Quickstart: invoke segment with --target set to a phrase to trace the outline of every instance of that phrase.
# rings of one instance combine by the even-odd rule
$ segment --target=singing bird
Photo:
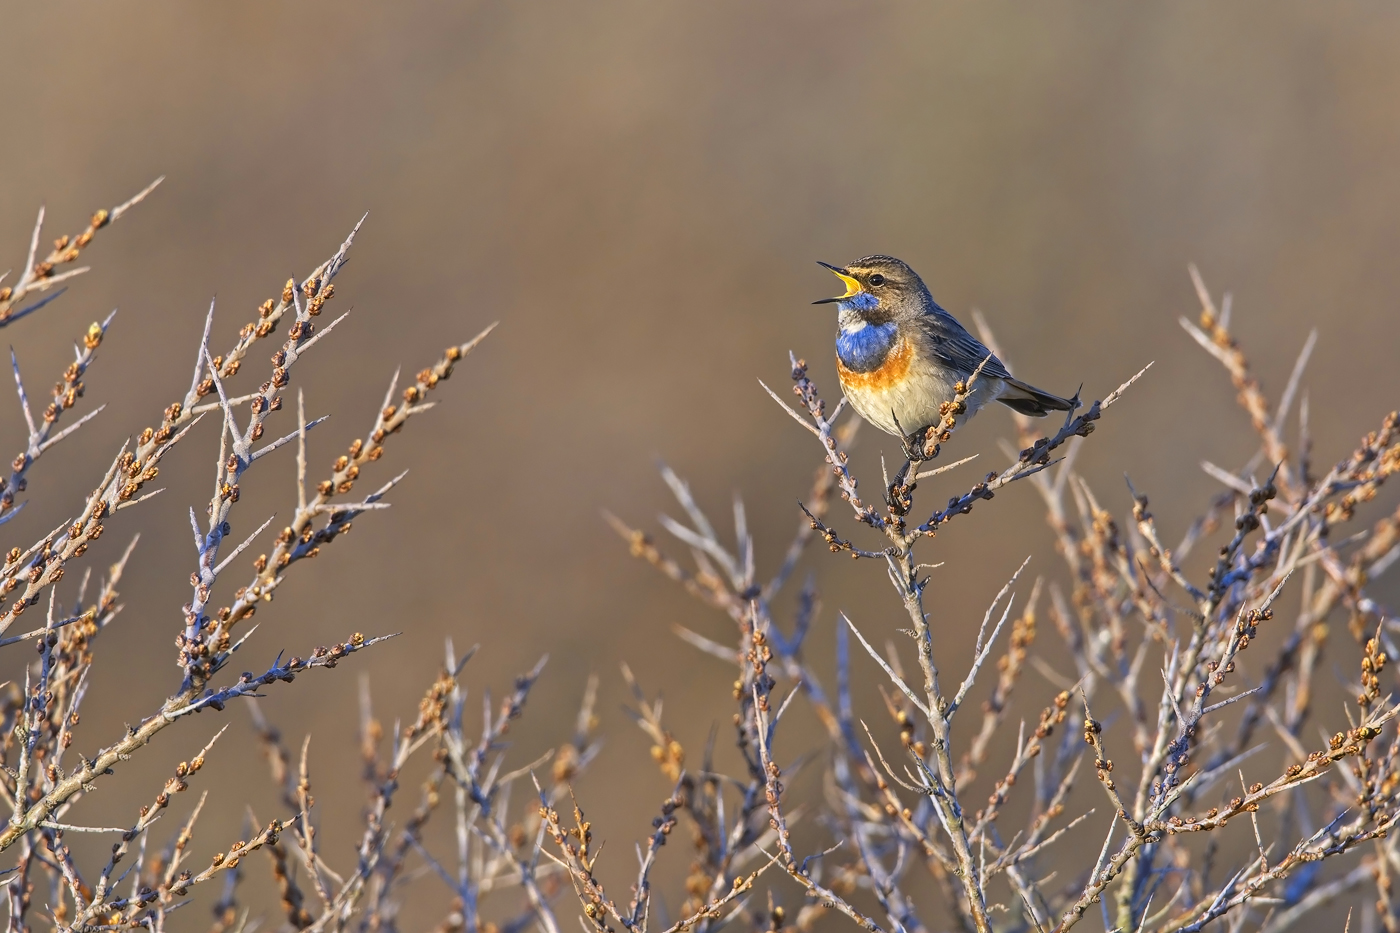
[[[839,309],[836,354],[841,387],[854,410],[878,428],[905,439],[906,450],[915,449],[926,428],[942,421],[941,405],[954,399],[957,384],[968,380],[979,365],[983,364],[965,404],[968,419],[992,399],[1028,416],[1042,417],[1053,411],[1070,411],[1074,403],[1013,378],[1002,362],[934,300],[921,278],[903,260],[874,254],[843,267],[820,263],[844,282],[846,293],[813,304],[836,303]]]

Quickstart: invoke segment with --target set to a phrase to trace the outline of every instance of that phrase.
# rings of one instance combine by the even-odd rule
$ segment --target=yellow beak
[[[840,302],[861,293],[863,289],[860,282],[843,269],[820,261],[819,264],[831,271],[841,280],[846,287],[846,292],[842,295],[813,302],[815,304]]]

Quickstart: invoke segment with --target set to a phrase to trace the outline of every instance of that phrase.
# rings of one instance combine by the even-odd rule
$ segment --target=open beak
[[[863,290],[859,282],[844,269],[818,260],[818,264],[831,271],[844,283],[847,289],[844,295],[814,301],[813,304],[820,304],[841,302],[858,294]]]

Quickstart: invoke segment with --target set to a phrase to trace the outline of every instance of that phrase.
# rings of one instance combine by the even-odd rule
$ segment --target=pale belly
[[[955,398],[955,379],[946,378],[943,370],[931,367],[919,371],[918,367],[910,366],[898,367],[904,371],[885,372],[889,366],[867,373],[853,372],[843,367],[838,359],[838,369],[844,394],[852,407],[865,419],[886,433],[897,435],[910,434],[941,420],[940,405]],[[957,419],[964,422],[1002,390],[1001,380],[979,377],[967,402],[967,411]]]

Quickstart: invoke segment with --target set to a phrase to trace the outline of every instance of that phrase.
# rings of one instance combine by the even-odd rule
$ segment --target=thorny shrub
[[[1184,329],[1225,367],[1258,436],[1259,453],[1238,471],[1207,467],[1223,487],[1175,548],[1166,546],[1145,494],[1129,486],[1130,515],[1118,520],[1072,467],[1080,446],[1143,372],[1041,435],[1024,417],[1009,461],[933,511],[916,507],[918,485],[968,462],[929,467],[961,417],[970,383],[957,387],[917,464],[905,461],[872,503],[861,498],[847,455],[858,425],[824,400],[800,360],[791,360],[794,406],[768,391],[817,441],[824,460],[778,571],[761,579],[742,504],[735,505],[735,541],[726,544],[678,475],[662,470],[689,522],[662,521],[691,557],[683,565],[646,533],[608,516],[633,552],[734,623],[730,645],[682,629],[686,642],[735,666],[734,681],[716,685],[717,710],[728,708],[741,769],[721,775],[708,748],[697,764],[627,667],[636,720],[671,791],[656,807],[630,892],[617,897],[596,873],[600,846],[571,783],[597,756],[594,679],[562,744],[545,760],[507,763],[503,736],[521,714],[544,663],[523,674],[476,731],[464,725],[464,665],[451,647],[411,721],[385,736],[364,695],[360,730],[369,801],[348,859],[321,852],[306,743],[296,756],[250,698],[378,643],[387,633],[355,634],[256,672],[225,675],[257,612],[301,560],[317,556],[398,481],[353,498],[360,475],[486,333],[448,350],[400,393],[395,379],[368,435],[352,441],[323,480],[307,480],[305,411],[299,390],[293,431],[264,440],[265,424],[284,406],[294,364],[339,322],[320,319],[355,232],[330,259],[261,305],[226,353],[209,347],[212,305],[187,392],[116,455],[71,522],[6,555],[0,577],[0,646],[32,644],[37,654],[4,699],[2,802],[12,812],[0,830],[9,930],[163,929],[208,881],[215,930],[249,929],[255,920],[302,930],[395,930],[408,884],[445,883],[454,900],[439,930],[558,932],[577,923],[596,933],[712,933],[728,925],[775,933],[850,922],[869,930],[1065,931],[1092,916],[1110,930],[1193,931],[1214,923],[1280,932],[1339,897],[1369,887],[1366,907],[1387,931],[1400,930],[1399,859],[1390,831],[1400,812],[1400,736],[1387,676],[1397,621],[1366,587],[1400,557],[1400,511],[1353,531],[1382,482],[1400,468],[1400,418],[1393,414],[1327,471],[1313,466],[1305,396],[1291,447],[1284,434],[1313,342],[1310,338],[1279,401],[1271,405],[1195,269],[1201,312]],[[96,647],[114,620],[125,555],[91,588],[86,572],[70,603],[58,601],[59,580],[121,511],[145,501],[162,457],[206,414],[220,420],[219,483],[203,518],[190,514],[199,552],[176,642],[182,678],[167,700],[102,749],[70,751]],[[120,827],[94,826],[80,805],[96,784],[170,725],[247,702],[286,812],[215,853],[190,847],[202,802],[190,808],[165,845],[148,847],[153,825],[198,778],[220,731]],[[954,680],[931,630],[927,601],[938,589],[914,549],[1023,479],[1040,494],[1066,570],[1036,581],[1014,617],[1016,572],[981,618],[974,655]],[[881,653],[844,614],[835,621],[836,670],[822,675],[803,656],[818,615],[812,579],[798,593],[796,618],[779,623],[771,606],[815,540],[891,583],[910,641]],[[227,547],[243,476],[265,453],[298,444],[295,517],[254,560],[246,584],[219,598],[217,582],[268,526]],[[78,401],[110,320],[89,327],[37,419],[14,367],[29,434],[0,490],[0,523],[19,508],[31,466],[89,416],[58,427]],[[51,299],[34,297],[84,270],[72,266],[89,242],[151,189],[39,253],[41,214],[23,274],[0,292],[0,327],[12,324]],[[826,732],[826,795],[795,801],[792,766],[773,757],[779,727],[792,703],[808,704]],[[1311,707],[1319,664],[1337,625],[1357,644],[1353,703],[1340,721]],[[256,850],[268,860],[282,900],[281,916],[254,918],[239,900],[240,865]],[[878,689],[900,747],[886,749],[853,713],[853,694]],[[659,896],[652,872],[679,825],[688,869],[682,890]],[[431,759],[416,808],[396,826],[385,818],[412,757]],[[82,831],[111,837],[110,858],[82,866],[64,839]],[[262,385],[235,394],[234,382],[259,340],[271,357]],[[1075,670],[1064,676],[1038,655],[1045,613]],[[799,806],[832,845],[801,852],[790,830]],[[888,685],[852,682],[851,639],[881,668]],[[429,851],[424,828],[451,819],[452,857]],[[1217,839],[1245,832],[1249,853],[1227,865]],[[979,676],[994,680],[985,704],[958,717]],[[1188,555],[1211,547],[1214,560],[1198,580],[1182,569]],[[1022,682],[1030,665],[1061,681],[1049,692]],[[9,634],[26,610],[40,605],[24,634]],[[1013,724],[1012,697],[1037,713]],[[1276,647],[1244,653],[1270,628]],[[1079,807],[1086,786],[1108,806]]]

